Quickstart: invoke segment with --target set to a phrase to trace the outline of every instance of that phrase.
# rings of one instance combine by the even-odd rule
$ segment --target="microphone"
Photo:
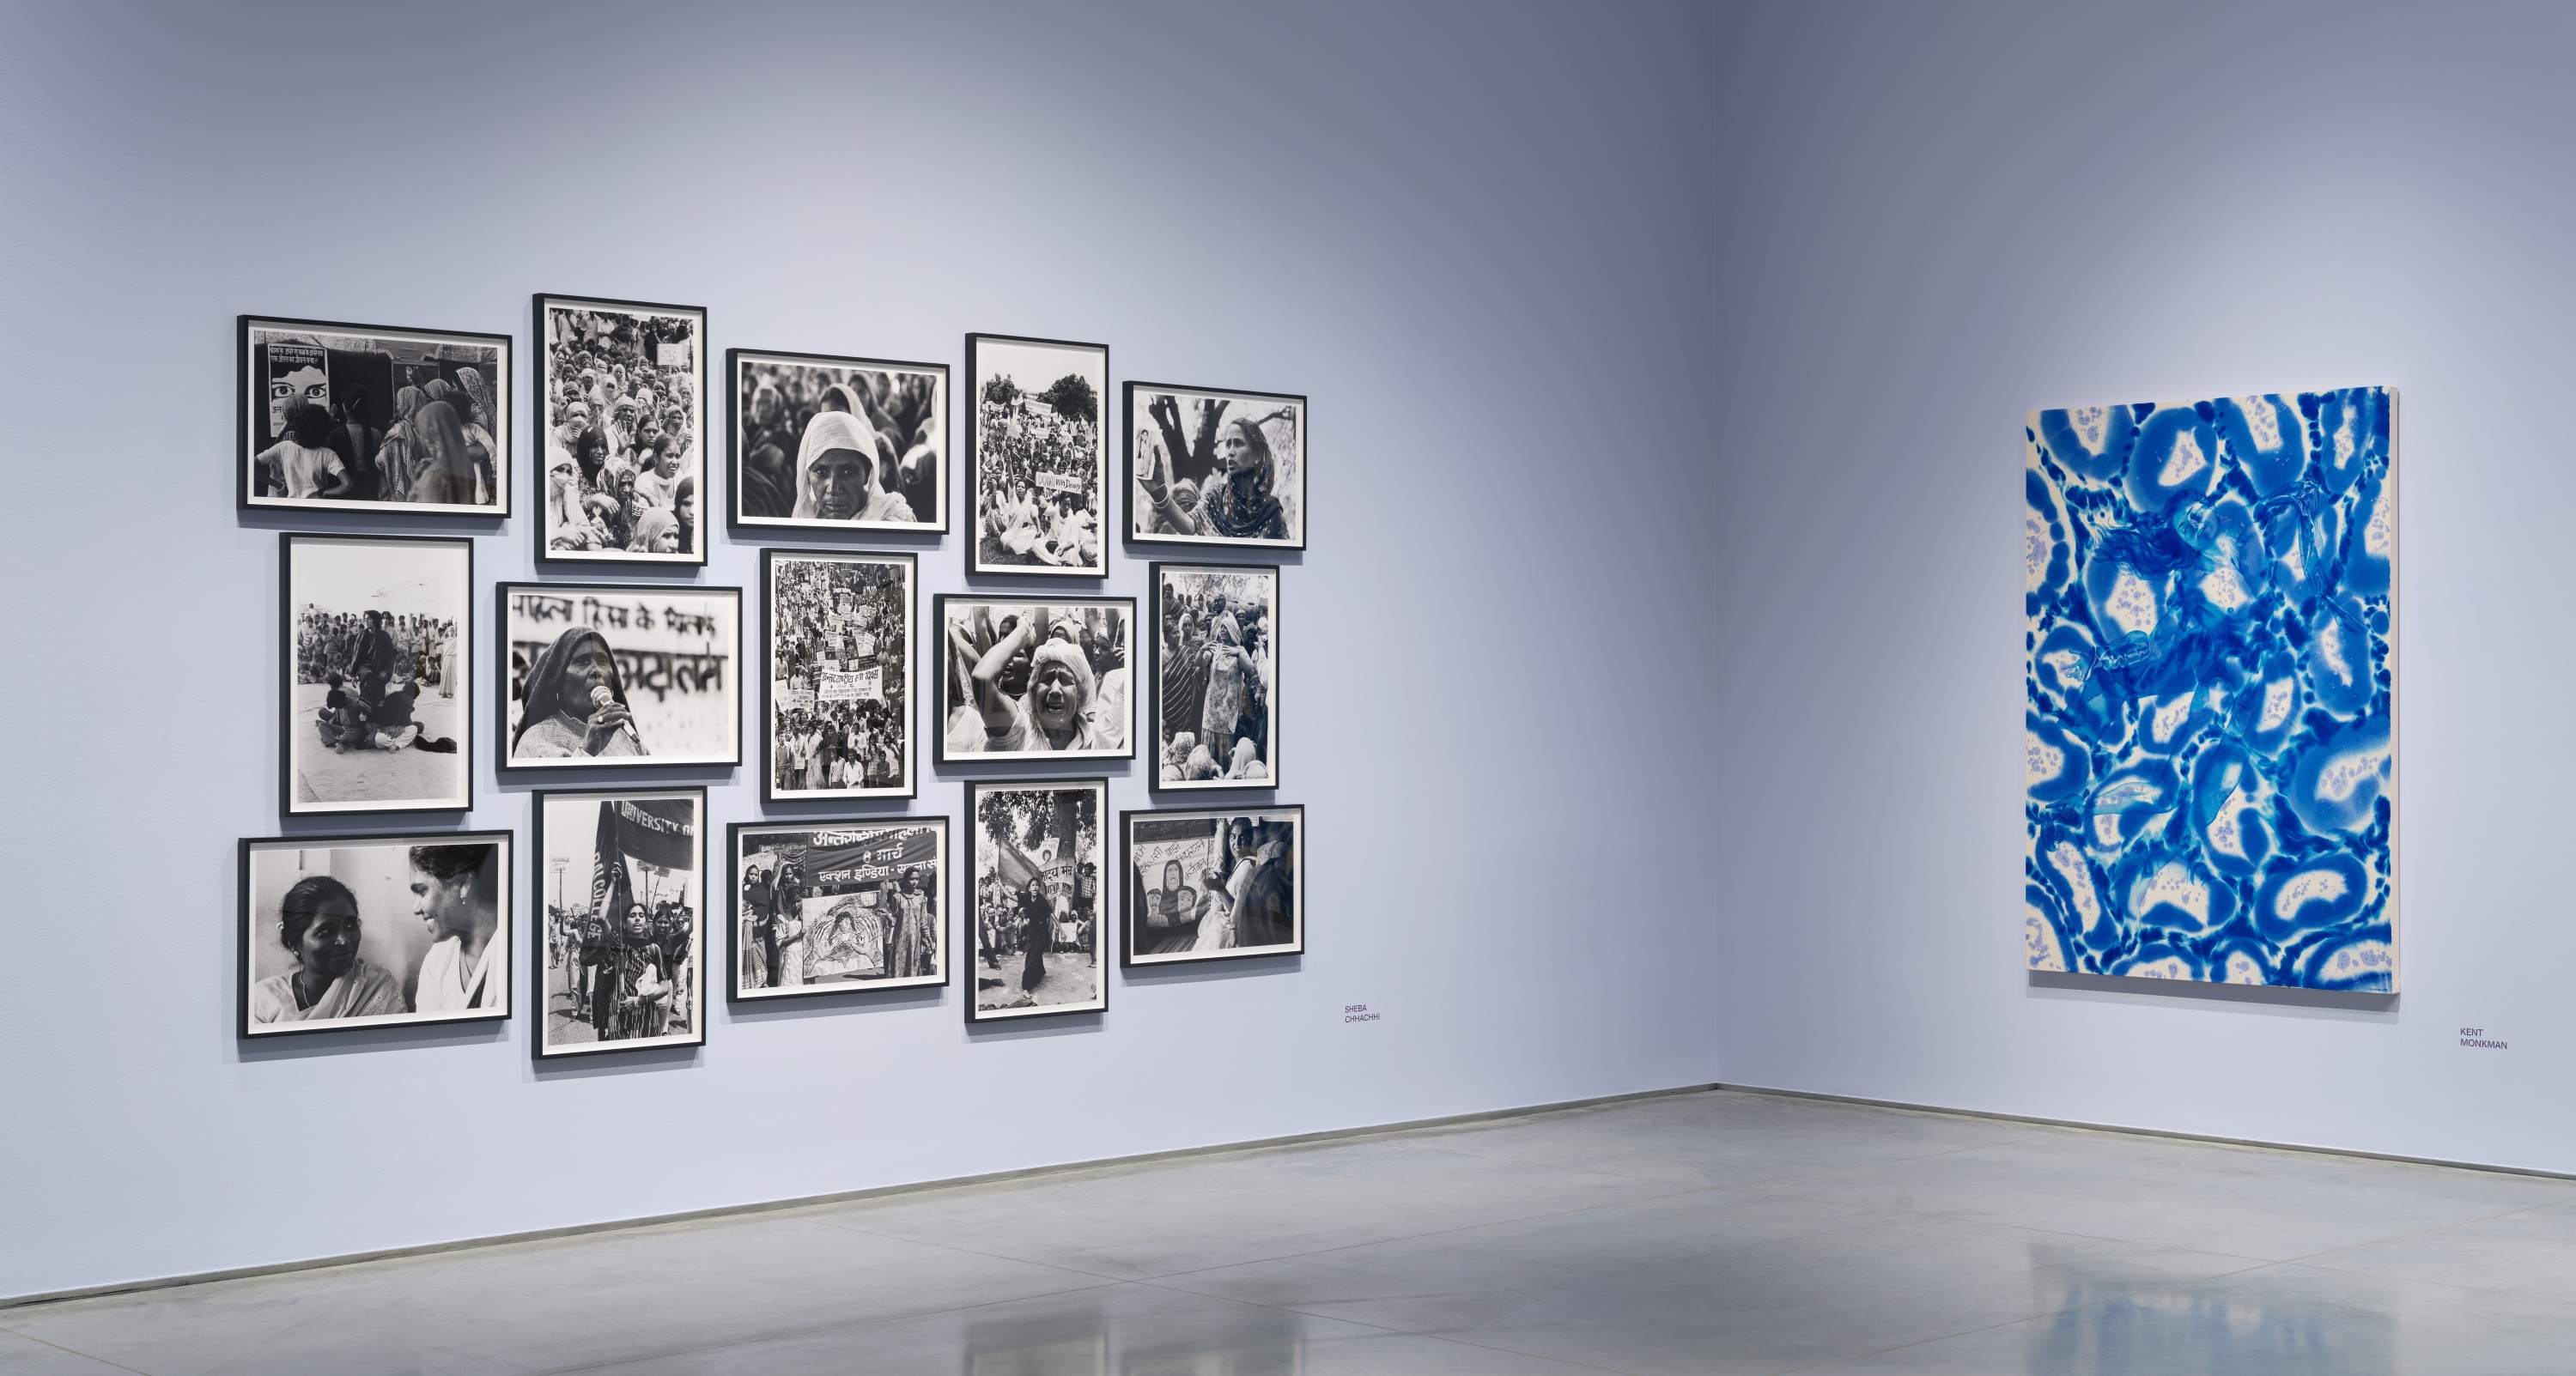
[[[615,701],[615,696],[606,685],[595,685],[591,691],[591,700],[594,710],[612,705]],[[630,721],[622,725],[620,730],[642,750],[640,737],[635,731]]]

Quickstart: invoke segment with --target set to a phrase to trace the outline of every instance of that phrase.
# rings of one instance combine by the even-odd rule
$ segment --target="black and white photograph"
[[[940,762],[1013,759],[1133,758],[1134,708],[1132,689],[1135,601],[1129,598],[1063,598],[1041,602],[952,594],[937,598],[937,622],[942,645]]]
[[[969,1023],[1104,1010],[1108,996],[1102,927],[1106,914],[1106,779],[1075,779],[1008,783],[970,782],[967,789],[969,869],[974,878],[972,925],[974,997],[964,1002]]]
[[[1106,427],[1108,352],[1107,346],[970,333],[967,337],[967,366],[974,413],[967,433],[971,499],[976,521],[968,571],[973,574],[1006,573],[1105,578],[1109,495]]]
[[[497,517],[511,514],[510,336],[245,316],[239,317],[240,503],[243,507]]]
[[[539,479],[538,556],[541,561],[702,565],[706,562],[705,500],[707,493],[706,313],[702,308],[538,294],[535,300],[537,414],[544,470]]]
[[[947,365],[738,350],[729,350],[733,523],[738,526],[837,531],[944,532],[947,528],[947,426],[950,370]]]
[[[768,801],[913,796],[917,791],[910,649],[915,618],[915,556],[771,549],[763,550],[766,675],[762,718],[763,796]]]
[[[497,586],[504,694],[499,761],[504,769],[554,769],[646,765],[740,764],[741,752],[741,589],[687,585],[609,585],[502,583]]]
[[[1305,468],[1306,398],[1298,395],[1199,389],[1132,381],[1124,385],[1126,404],[1125,448],[1131,540],[1139,542],[1302,550],[1305,546]]]
[[[240,847],[239,1035],[246,1038],[371,1026],[501,1020],[511,1016],[511,832],[489,831],[414,835],[306,836],[242,840]]]
[[[1279,784],[1277,714],[1279,575],[1277,566],[1193,565],[1157,562],[1150,567],[1156,635],[1151,677],[1155,767],[1151,783],[1156,790],[1184,791],[1275,787]]]
[[[281,549],[281,810],[288,815],[469,809],[473,707],[471,645],[472,543],[463,539],[282,533]]]
[[[538,1060],[626,1050],[703,1044],[705,1038],[704,789],[686,788],[578,792],[542,791],[535,794],[532,889],[544,915],[531,943],[539,1029],[532,1048]]]
[[[732,998],[762,1000],[856,991],[943,986],[949,979],[946,915],[948,819],[942,816],[735,825],[729,831],[728,850],[736,907],[732,933]]]
[[[1302,806],[1227,809],[1132,811],[1121,813],[1124,935],[1121,963],[1128,966],[1179,964],[1304,952]]]

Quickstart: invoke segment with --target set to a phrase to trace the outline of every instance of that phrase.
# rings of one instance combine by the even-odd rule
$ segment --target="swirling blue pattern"
[[[2378,388],[2033,412],[2026,420],[2026,947],[2030,969],[2388,993],[2397,988],[2393,903],[2394,755],[2394,461],[2391,390]]]

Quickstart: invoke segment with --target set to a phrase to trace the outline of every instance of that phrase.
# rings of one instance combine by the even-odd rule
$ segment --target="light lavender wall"
[[[2576,363],[2576,144],[2576,13],[2555,5],[1782,4],[1726,7],[1716,43],[1718,554],[1720,1064],[1725,1081],[2576,1172],[2568,778],[2576,763],[2566,703],[2576,649],[2565,633],[2567,514],[2576,486],[2565,400]],[[2379,383],[2399,388],[2401,996],[2388,1008],[2317,999],[2258,1002],[2030,985],[2021,968],[2019,428],[2029,408]],[[2464,1025],[2509,1043],[2504,1051],[2462,1049]]]
[[[1668,5],[450,5],[17,5],[0,22],[0,382],[11,417],[0,740],[9,940],[1,968],[0,1296],[1713,1079],[1708,856],[1717,740],[1695,708],[1721,657],[1707,634],[1705,538],[1711,526],[1707,10]],[[1290,972],[1116,980],[1107,1017],[968,1036],[956,997],[736,1018],[719,1007],[702,1053],[535,1070],[526,1016],[500,1030],[355,1035],[247,1052],[233,1040],[235,837],[275,834],[276,530],[321,523],[238,518],[233,507],[233,316],[262,312],[525,334],[538,289],[705,304],[714,344],[959,361],[967,329],[1105,340],[1123,377],[1299,391],[1313,396],[1312,548],[1284,582],[1285,799],[1310,808],[1312,951]],[[487,696],[472,826],[527,828],[526,785],[491,778]],[[526,516],[477,545],[478,582],[530,575]],[[756,542],[721,540],[703,583],[752,584]],[[924,595],[963,588],[960,536],[923,556]],[[748,769],[715,794],[718,825],[759,815]],[[959,777],[936,771],[917,810],[958,812]],[[1120,557],[1108,590],[1142,594],[1144,559]],[[1113,807],[1146,805],[1138,774],[1113,769]]]

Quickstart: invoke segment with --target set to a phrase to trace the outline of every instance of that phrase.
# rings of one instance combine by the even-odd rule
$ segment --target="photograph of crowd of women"
[[[763,719],[764,797],[768,800],[912,796],[916,790],[909,668],[915,605],[913,555],[844,553],[763,550],[768,675]]]
[[[1107,346],[971,334],[967,336],[968,374],[975,411],[969,433],[970,496],[976,519],[969,572],[1105,577],[1108,517],[1107,438],[1102,412],[1107,400]]]
[[[1070,598],[1041,603],[944,594],[938,599],[937,620],[944,649],[940,679],[942,723],[940,760],[1046,758],[1133,758],[1133,703],[1131,690],[1135,601],[1127,598]]]
[[[949,369],[945,365],[736,350],[727,352],[731,380],[734,524],[745,526],[941,532],[946,530],[946,429]]]
[[[508,515],[512,476],[509,446],[510,338],[503,336],[240,317],[241,504],[248,507],[396,511],[412,514]]]
[[[1104,914],[1106,779],[968,784],[970,874],[974,874],[973,955],[974,998],[966,1003],[969,1022],[1103,1010],[1108,1002],[1101,927]]]
[[[945,925],[948,821],[946,817],[791,824],[736,824],[728,837],[737,906],[733,927],[732,996],[738,999],[765,999],[862,990],[945,985],[949,981]]]
[[[544,910],[536,1055],[539,1059],[660,1046],[703,1044],[705,1036],[703,844],[704,789],[673,789],[608,792],[541,792],[536,795],[537,900]]]
[[[470,807],[469,743],[473,712],[470,652],[471,542],[461,539],[285,533],[280,536],[283,617],[281,808],[287,815],[461,809]]]
[[[510,1017],[510,832],[450,832],[431,835],[245,839],[241,844],[240,1035],[249,1038],[350,1027],[497,1019]]]
[[[497,586],[507,687],[500,765],[518,770],[641,764],[736,764],[740,762],[740,589],[689,586],[502,583]]]
[[[1147,543],[1178,543],[1304,549],[1306,397],[1296,395],[1198,390],[1132,381],[1125,384],[1131,539]]]
[[[1131,811],[1122,814],[1125,935],[1122,965],[1159,965],[1303,952],[1302,806],[1277,807],[1184,811]]]
[[[703,355],[706,315],[702,308],[537,296],[535,333],[540,348],[539,423],[544,443],[537,550],[540,560],[682,564],[705,564],[706,539],[699,513],[707,485],[704,442],[707,393]]]
[[[1278,783],[1276,694],[1279,570],[1274,566],[1188,565],[1155,562],[1151,570],[1156,641],[1152,718],[1155,738],[1155,789],[1174,790],[1275,787]]]

